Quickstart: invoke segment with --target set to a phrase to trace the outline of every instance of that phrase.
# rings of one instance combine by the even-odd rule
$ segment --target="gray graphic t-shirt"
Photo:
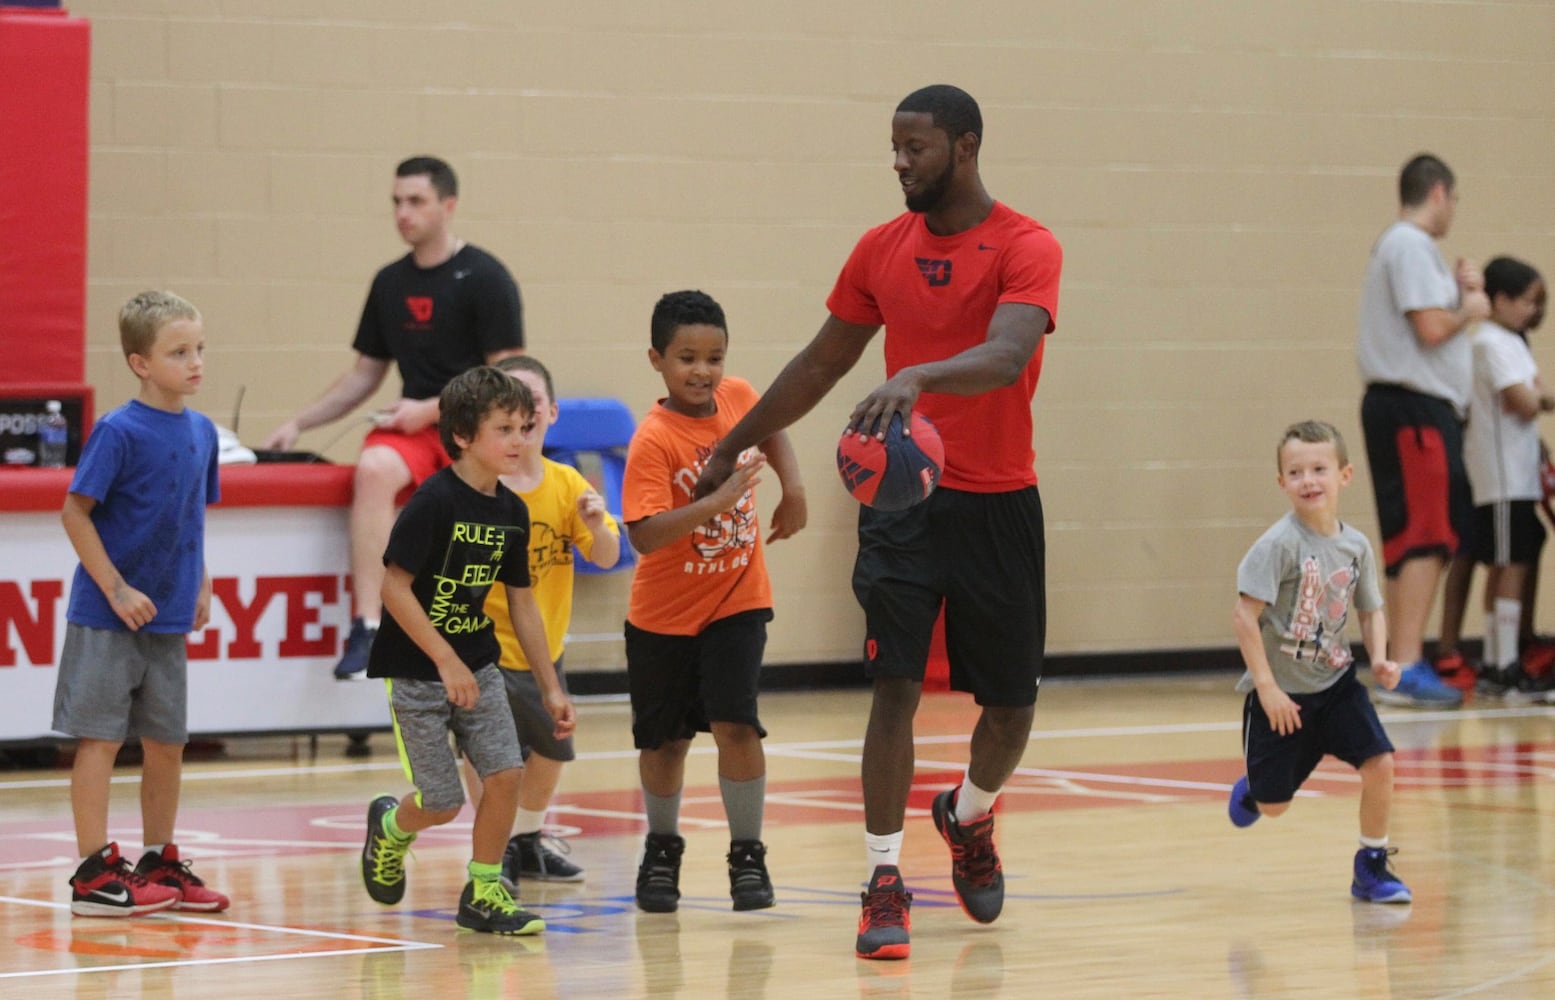
[[[1352,602],[1358,611],[1374,611],[1382,606],[1372,547],[1364,534],[1342,523],[1336,536],[1324,536],[1307,529],[1292,512],[1270,527],[1245,555],[1238,569],[1238,592],[1267,605],[1259,618],[1265,651],[1278,687],[1287,693],[1310,693],[1326,689],[1337,681],[1354,659],[1344,629]],[[1244,672],[1236,690],[1250,692],[1254,686],[1251,674]]]

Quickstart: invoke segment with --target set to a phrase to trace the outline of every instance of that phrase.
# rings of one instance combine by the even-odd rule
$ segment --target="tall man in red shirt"
[[[730,476],[737,455],[804,416],[856,363],[883,323],[887,379],[854,408],[849,427],[881,436],[893,415],[919,412],[935,423],[945,442],[945,466],[939,487],[925,502],[900,513],[861,508],[854,590],[866,614],[866,668],[874,683],[862,764],[869,880],[856,944],[860,958],[899,959],[909,955],[910,902],[898,866],[907,801],[914,770],[913,730],[935,619],[944,607],[951,688],[971,692],[982,710],[972,736],[966,780],[934,799],[933,822],[951,849],[953,882],[964,910],[977,922],[992,922],[1003,908],[1003,870],[994,846],[992,803],[1021,760],[1031,728],[1045,642],[1044,528],[1034,464],[1031,403],[1041,370],[1044,336],[1053,331],[1063,253],[1049,230],[990,197],[977,171],[983,123],[976,101],[959,88],[939,84],[913,92],[898,105],[892,121],[893,162],[909,211],[863,235],[851,253],[826,303],[830,314],[813,340],[787,365],[757,405],[717,444],[698,485],[701,494]]]

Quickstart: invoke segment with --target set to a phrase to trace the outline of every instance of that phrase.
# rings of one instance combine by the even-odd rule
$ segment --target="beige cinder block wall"
[[[253,444],[342,369],[370,274],[402,251],[389,216],[389,176],[399,157],[427,151],[450,159],[464,183],[455,231],[505,258],[522,284],[530,348],[553,367],[564,395],[616,395],[641,411],[663,388],[644,360],[647,314],[660,292],[694,285],[719,297],[732,319],[731,369],[762,387],[818,327],[834,273],[862,229],[902,209],[890,167],[889,116],[897,99],[925,82],[955,82],[979,97],[987,121],[982,171],[993,194],[1050,225],[1068,251],[1060,319],[1036,402],[1038,460],[1049,521],[1050,648],[1066,652],[1227,646],[1237,559],[1284,503],[1273,485],[1271,443],[1287,421],[1317,414],[1351,435],[1359,472],[1347,516],[1374,536],[1352,351],[1358,290],[1369,244],[1394,213],[1396,169],[1417,150],[1437,151],[1458,171],[1463,199],[1448,255],[1514,252],[1555,273],[1555,136],[1547,96],[1555,90],[1555,6],[1282,0],[1239,2],[737,3],[603,3],[83,0],[71,10],[94,21],[88,370],[105,406],[132,391],[114,344],[113,313],[126,296],[147,285],[175,287],[203,307],[210,331],[210,370],[199,404],[224,421],[244,386],[243,437]],[[878,349],[794,434],[810,489],[810,529],[770,552],[779,605],[768,660],[808,663],[855,657],[862,626],[848,587],[854,507],[835,482],[831,453],[848,411],[881,373]],[[603,641],[573,645],[574,668],[619,665],[624,577],[584,579],[575,631]],[[350,462],[361,427],[310,432],[301,443]],[[1541,336],[1535,354],[1555,369]]]

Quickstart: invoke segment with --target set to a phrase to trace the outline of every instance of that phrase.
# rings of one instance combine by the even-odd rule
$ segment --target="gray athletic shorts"
[[[458,809],[465,801],[455,750],[449,746],[449,733],[454,735],[458,748],[472,763],[481,779],[504,770],[521,767],[523,762],[512,714],[506,703],[501,672],[493,663],[474,671],[480,693],[474,709],[462,709],[449,702],[442,682],[392,678],[386,680],[397,744],[405,774],[417,790],[421,807],[430,811]]]
[[[576,758],[572,736],[557,740],[555,734],[555,722],[546,709],[537,682],[530,670],[501,669],[509,703],[525,761],[533,751],[550,760],[568,763]],[[555,663],[557,676],[563,691],[568,691],[561,661]]]
[[[68,622],[56,683],[52,729],[76,738],[118,742],[135,737],[171,744],[187,744],[187,647],[184,633],[134,632],[95,628]]]

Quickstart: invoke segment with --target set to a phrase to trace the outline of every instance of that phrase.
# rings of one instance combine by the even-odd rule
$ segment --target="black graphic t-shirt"
[[[436,629],[472,670],[498,662],[500,651],[491,620],[483,610],[488,589],[494,585],[530,587],[528,563],[529,516],[525,504],[514,492],[499,484],[495,496],[488,496],[467,485],[450,467],[431,476],[410,499],[394,525],[384,556],[385,566],[396,565],[413,574],[412,591]],[[435,665],[386,610],[372,647],[367,676],[439,681]]]
[[[365,356],[397,362],[407,399],[435,398],[453,377],[484,362],[488,354],[524,346],[520,293],[512,276],[499,259],[473,245],[466,245],[444,263],[432,268],[419,268],[410,254],[382,268],[374,278],[352,347]]]

